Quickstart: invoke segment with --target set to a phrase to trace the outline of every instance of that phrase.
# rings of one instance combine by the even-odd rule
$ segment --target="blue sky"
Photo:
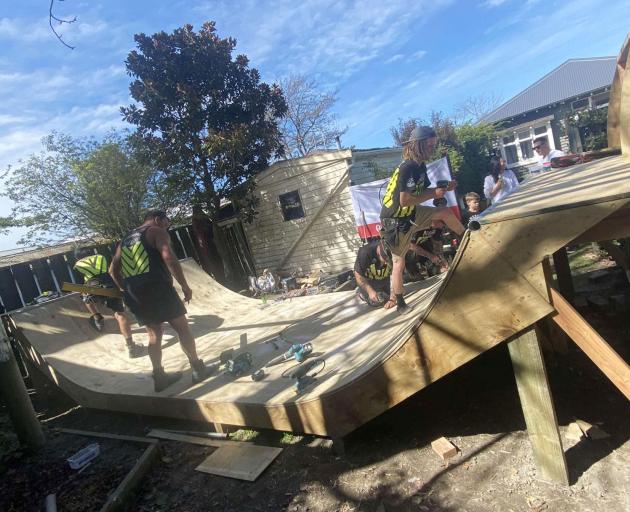
[[[399,118],[426,117],[431,110],[449,112],[468,97],[491,93],[508,99],[569,58],[616,55],[630,27],[630,1],[608,0],[543,1],[539,0],[386,0],[345,1],[341,0],[217,1],[110,0],[106,2],[67,0],[54,3],[58,17],[77,17],[76,23],[58,28],[75,50],[69,50],[56,41],[48,25],[48,1],[5,2],[0,12],[0,91],[4,100],[0,109],[0,168],[15,164],[23,157],[40,149],[40,139],[52,130],[99,137],[112,128],[124,128],[118,108],[130,102],[124,59],[134,47],[133,34],[172,30],[188,22],[198,27],[206,20],[216,20],[219,35],[237,38],[237,53],[245,53],[267,82],[297,72],[315,77],[323,86],[339,90],[339,101],[335,108],[341,125],[349,127],[342,144],[363,148],[391,146],[390,128]],[[0,250],[14,248],[20,232],[0,236]],[[11,210],[6,198],[1,198],[0,216]]]

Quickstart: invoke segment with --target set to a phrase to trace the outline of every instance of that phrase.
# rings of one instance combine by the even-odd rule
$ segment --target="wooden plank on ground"
[[[99,432],[79,430],[75,429],[61,428],[56,428],[57,431],[62,433],[93,437],[112,439],[124,441],[147,443],[153,444],[157,443],[157,439],[151,439],[144,437],[132,436]]]
[[[153,437],[167,440],[183,442],[205,446],[218,447],[232,446],[239,445],[247,444],[243,442],[224,440],[210,439],[206,437],[198,437],[171,432],[154,429],[147,434],[148,437]]]
[[[204,460],[196,469],[198,471],[242,480],[253,481],[261,474],[282,451],[282,448],[269,447],[247,444],[241,444],[237,446],[227,446],[219,448]]]
[[[106,502],[100,510],[100,512],[114,512],[118,510],[123,510],[126,506],[129,498],[140,483],[143,477],[148,471],[157,458],[158,452],[157,444],[150,444],[128,474],[109,497]]]
[[[552,481],[568,485],[569,481],[565,455],[563,450],[553,403],[541,350],[534,328],[529,328],[518,337],[507,343],[514,370],[517,386],[530,440],[532,445],[535,459],[538,467],[544,477]]]
[[[552,318],[554,322],[566,332],[570,337],[625,396],[630,400],[630,367],[615,351],[588,323],[568,302],[560,293],[552,289],[551,294],[553,305],[557,312]]]

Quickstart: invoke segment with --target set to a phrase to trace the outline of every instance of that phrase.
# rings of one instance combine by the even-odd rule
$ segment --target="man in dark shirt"
[[[171,222],[164,211],[157,210],[147,213],[144,223],[126,236],[118,246],[110,268],[110,273],[117,286],[124,291],[125,301],[141,325],[145,325],[149,338],[149,355],[153,368],[154,389],[158,393],[181,378],[182,372],[166,373],[161,363],[162,359],[161,341],[163,334],[163,323],[168,322],[178,335],[181,348],[188,358],[191,366],[193,383],[201,382],[210,375],[211,369],[198,357],[195,340],[188,325],[185,306],[172,285],[174,277],[180,285],[187,303],[192,297],[192,291],[187,282],[180,264],[170,245],[170,237],[167,230]]]
[[[381,215],[382,235],[390,247],[393,255],[392,290],[395,296],[397,309],[400,313],[406,312],[408,308],[403,298],[403,275],[405,264],[405,254],[410,248],[411,237],[416,231],[428,228],[432,222],[438,220],[444,222],[452,232],[459,236],[463,235],[465,229],[450,208],[423,206],[419,204],[431,199],[443,198],[447,191],[455,190],[456,182],[451,180],[446,188],[430,188],[425,162],[433,154],[437,141],[435,131],[429,126],[417,126],[412,132],[409,140],[403,144],[403,161],[390,178],[383,200]],[[389,301],[385,306],[387,309],[394,306]]]
[[[392,269],[391,257],[391,253],[388,253],[385,243],[381,240],[373,241],[359,249],[355,263],[354,270],[354,274],[358,287],[357,293],[360,299],[374,307],[378,307],[385,304],[390,300],[395,301],[390,296],[390,277]]]

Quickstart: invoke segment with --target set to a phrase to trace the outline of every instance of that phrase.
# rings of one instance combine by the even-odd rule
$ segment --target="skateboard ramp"
[[[296,363],[288,362],[270,368],[263,380],[253,382],[249,373],[238,378],[219,372],[198,385],[191,385],[189,366],[171,331],[165,332],[163,362],[166,370],[185,370],[183,379],[160,393],[154,393],[149,358],[129,359],[113,318],[107,316],[107,333],[97,333],[89,328],[87,313],[77,293],[11,314],[25,355],[79,403],[88,407],[194,419],[217,423],[339,437],[346,434],[552,312],[541,267],[543,258],[577,239],[596,232],[605,239],[629,235],[626,208],[630,199],[630,162],[619,156],[558,170],[531,178],[503,203],[483,216],[480,229],[465,235],[451,270],[446,274],[407,287],[411,314],[401,316],[390,310],[376,310],[358,302],[351,291],[265,303],[226,290],[201,271],[194,261],[186,260],[182,264],[195,296],[187,309],[200,356],[208,363],[217,362],[223,350],[248,351],[253,355],[255,370],[287,349],[285,342],[312,342],[315,356],[326,362],[312,384],[298,395],[294,390],[294,381],[283,374]],[[146,345],[144,329],[134,325],[134,339]]]

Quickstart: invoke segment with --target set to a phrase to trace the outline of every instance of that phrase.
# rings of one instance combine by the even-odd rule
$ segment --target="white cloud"
[[[508,0],[486,0],[483,5],[485,7],[492,8],[497,7],[505,3]]]
[[[391,63],[399,61],[403,59],[405,55],[401,54],[396,54],[394,55],[385,61],[387,63]]]
[[[0,38],[8,39],[31,42],[41,41],[50,38],[51,34],[47,18],[39,18],[35,21],[28,21],[24,19],[16,18],[5,18],[0,18]]]
[[[297,72],[309,74],[328,74],[341,80],[350,76],[376,58],[395,62],[398,58],[388,57],[398,47],[407,41],[401,34],[410,33],[412,28],[418,28],[438,11],[450,4],[453,0],[417,0],[411,3],[403,0],[394,0],[384,3],[380,0],[351,1],[341,2],[333,0],[308,0],[298,3],[288,0],[280,0],[261,20],[259,4],[252,1],[243,3],[236,13],[231,2],[215,2],[203,4],[196,9],[202,15],[212,16],[217,22],[219,34],[224,35],[227,26],[256,27],[240,35],[238,49],[245,52],[250,58],[253,66],[273,66],[271,72],[278,76]]]

